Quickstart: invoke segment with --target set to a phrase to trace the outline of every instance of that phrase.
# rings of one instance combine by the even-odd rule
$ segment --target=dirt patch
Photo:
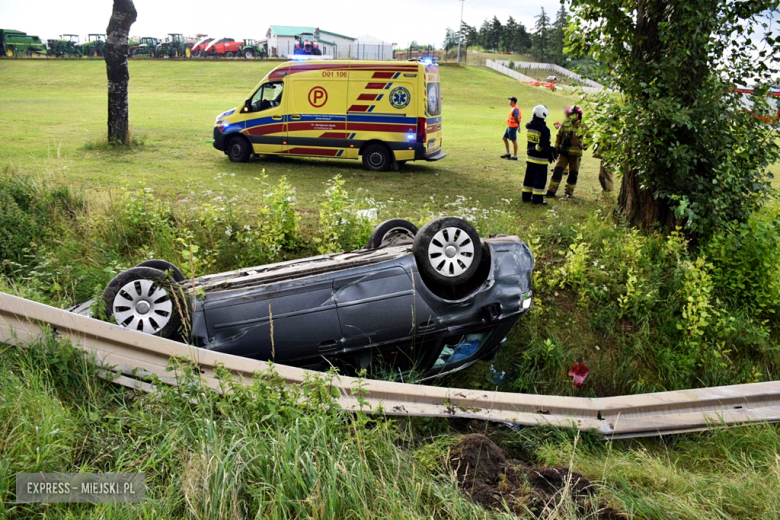
[[[506,505],[514,513],[533,513],[540,517],[546,517],[553,513],[557,504],[564,504],[568,511],[573,508],[584,517],[606,520],[626,519],[626,515],[596,502],[593,496],[594,490],[590,481],[580,474],[563,467],[533,468],[521,461],[507,459],[503,450],[487,437],[481,434],[471,434],[463,437],[451,450],[449,462],[451,468],[455,473],[462,490],[475,502],[487,508],[504,510]]]

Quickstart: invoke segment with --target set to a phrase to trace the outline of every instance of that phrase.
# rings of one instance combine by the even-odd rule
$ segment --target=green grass
[[[443,66],[444,148],[449,157],[437,163],[410,163],[400,172],[376,174],[363,171],[359,162],[284,158],[255,160],[249,164],[233,164],[210,144],[215,115],[240,103],[273,64],[237,62],[131,61],[130,118],[133,135],[145,144],[131,153],[108,151],[85,143],[98,143],[104,139],[106,111],[105,66],[100,61],[8,61],[0,63],[0,165],[12,165],[23,173],[45,173],[73,186],[99,191],[143,181],[161,196],[173,199],[185,197],[194,182],[212,183],[218,174],[237,173],[237,183],[223,187],[229,197],[242,191],[242,183],[265,171],[273,181],[285,175],[298,190],[298,209],[311,218],[317,195],[323,191],[324,183],[336,174],[344,175],[348,187],[362,187],[376,200],[405,200],[414,208],[434,197],[439,206],[459,195],[471,197],[489,207],[506,197],[514,200],[513,209],[524,222],[538,220],[541,212],[519,207],[525,164],[522,160],[512,163],[497,159],[504,153],[502,139],[508,109],[507,98],[516,95],[527,120],[534,105],[546,103],[554,117],[574,100],[562,94],[529,87],[487,69]],[[591,211],[598,194],[597,161],[586,157],[581,175],[580,201],[553,204],[569,208],[575,217]]]

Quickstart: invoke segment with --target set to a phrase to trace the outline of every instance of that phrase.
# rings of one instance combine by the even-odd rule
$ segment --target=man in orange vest
[[[507,122],[507,127],[503,139],[506,150],[506,154],[501,156],[502,159],[514,160],[518,160],[518,150],[517,135],[520,125],[522,117],[520,109],[517,103],[517,97],[509,97],[510,107],[511,107]],[[510,154],[509,140],[513,142],[514,155]]]

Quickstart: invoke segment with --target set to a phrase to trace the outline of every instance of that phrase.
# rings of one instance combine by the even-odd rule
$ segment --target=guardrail
[[[548,425],[598,431],[608,438],[651,436],[702,430],[711,427],[760,422],[780,422],[780,382],[774,382],[607,398],[588,398],[536,395],[436,387],[370,380],[339,376],[333,383],[340,393],[337,403],[344,410],[361,410],[397,416],[458,417],[531,426]],[[154,387],[141,378],[155,374],[164,384],[177,385],[175,374],[166,370],[171,357],[187,358],[199,367],[204,381],[211,388],[220,389],[214,370],[218,364],[228,369],[237,381],[249,384],[254,373],[269,370],[269,363],[206,350],[134,331],[0,292],[0,342],[21,346],[37,339],[48,328],[69,341],[76,347],[92,355],[106,377],[117,383],[139,390],[154,391]],[[273,364],[273,370],[288,383],[303,383],[307,370]],[[356,397],[358,385],[360,400]]]

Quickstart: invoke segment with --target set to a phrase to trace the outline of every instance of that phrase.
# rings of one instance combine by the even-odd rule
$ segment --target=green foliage
[[[376,218],[371,217],[368,205],[368,201],[350,196],[344,186],[346,182],[338,175],[330,181],[324,195],[324,199],[320,204],[319,217],[320,235],[315,238],[320,254],[354,250],[365,246],[376,222]]]
[[[768,103],[766,92],[779,71],[780,48],[771,29],[767,30],[761,14],[779,8],[777,0],[750,2],[707,0],[692,2],[660,0],[654,2],[577,0],[572,3],[573,22],[568,33],[570,50],[582,56],[594,56],[609,77],[609,83],[620,95],[619,103],[603,99],[596,121],[605,142],[604,159],[627,168],[631,186],[641,194],[629,190],[623,204],[631,223],[658,224],[671,227],[679,220],[692,232],[704,237],[733,221],[744,221],[758,208],[769,189],[768,167],[780,158],[776,128],[757,118],[753,112],[765,113]],[[759,84],[752,111],[747,111],[734,87]],[[643,202],[641,193],[649,192]]]

